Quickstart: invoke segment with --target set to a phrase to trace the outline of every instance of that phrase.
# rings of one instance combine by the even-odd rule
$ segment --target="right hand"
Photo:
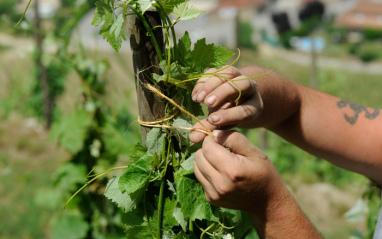
[[[216,129],[224,128],[225,129],[237,126],[244,128],[250,128],[254,121],[261,112],[263,108],[263,102],[257,88],[256,82],[243,75],[237,68],[231,66],[217,73],[228,78],[227,80],[217,76],[213,76],[202,78],[197,82],[192,93],[192,99],[194,102],[205,103],[209,108],[209,117],[201,121],[201,123],[212,131]],[[190,135],[190,140],[195,143],[201,142],[205,138],[205,134],[193,130]],[[204,129],[200,123],[198,123],[193,127],[199,129]],[[208,73],[213,73],[219,70],[215,69],[210,69],[205,72]],[[238,80],[233,84],[230,80]],[[235,101],[240,95],[240,99],[236,103]],[[236,88],[239,87],[240,91]]]
[[[235,131],[222,131],[216,130],[212,133],[214,137],[208,136],[204,140],[202,149],[198,150],[195,155],[194,168],[194,172],[197,178],[204,188],[206,200],[211,204],[215,206],[247,211],[255,218],[263,216],[264,211],[271,210],[283,200],[289,194],[286,188],[271,161],[262,151],[255,146],[243,135]]]

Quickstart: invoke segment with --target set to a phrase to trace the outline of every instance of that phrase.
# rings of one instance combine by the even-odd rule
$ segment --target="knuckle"
[[[214,201],[219,201],[223,199],[223,198],[228,196],[230,194],[231,190],[232,189],[228,186],[230,185],[224,184],[217,184],[216,186],[215,184],[216,193],[217,191],[216,200]]]
[[[219,70],[215,68],[210,68],[206,70],[205,73],[213,73]]]
[[[208,199],[206,198],[209,203],[212,204],[218,204],[216,203],[222,200],[222,199],[220,195],[218,194],[220,193],[211,193],[213,194],[208,194]]]
[[[256,109],[248,106],[246,105],[242,105],[242,109],[243,109],[242,113],[242,117],[244,121],[252,120],[256,118]]]
[[[229,67],[225,69],[222,73],[226,74],[227,75],[232,78],[234,78],[241,75],[239,71],[236,67],[230,66]],[[226,65],[225,67],[227,67]]]
[[[195,158],[194,165],[196,165],[196,161],[200,160],[202,157],[202,150],[198,150],[195,154]]]
[[[210,150],[209,144],[207,140],[205,140],[203,141],[202,152],[201,152],[203,155],[207,155],[211,153],[211,148]]]
[[[235,184],[236,183],[242,180],[241,174],[239,172],[236,168],[233,167],[231,168],[230,169],[226,171],[226,175],[231,182]]]

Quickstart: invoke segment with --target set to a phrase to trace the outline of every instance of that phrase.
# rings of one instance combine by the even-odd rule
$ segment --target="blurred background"
[[[118,53],[98,34],[100,29],[91,25],[96,0],[33,0],[22,22],[16,27],[29,1],[0,0],[0,239],[59,238],[121,238],[121,218],[117,209],[110,209],[102,196],[107,180],[102,179],[90,186],[64,210],[65,203],[75,191],[83,185],[89,172],[101,173],[113,167],[127,164],[129,147],[140,141],[140,128],[136,119],[138,115],[131,53],[128,39]],[[236,67],[256,64],[271,68],[292,80],[356,103],[382,109],[382,86],[382,1],[332,0],[313,1],[302,0],[191,0],[192,5],[206,12],[199,18],[176,26],[179,38],[187,30],[194,41],[205,37],[208,42],[222,45],[234,51],[238,47],[242,52]],[[260,129],[243,132],[270,157],[304,211],[325,238],[371,238],[380,208],[380,192],[364,177],[333,166],[325,161],[308,154],[271,133]],[[113,171],[108,177],[119,174]]]

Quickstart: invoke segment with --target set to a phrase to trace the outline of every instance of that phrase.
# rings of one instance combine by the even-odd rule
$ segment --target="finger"
[[[228,101],[234,101],[239,98],[244,99],[253,94],[257,91],[255,82],[251,80],[243,80],[247,78],[246,76],[240,76],[235,78],[236,82],[227,81],[214,89],[205,99],[204,102],[207,106],[212,107],[216,107],[223,104]]]
[[[217,107],[211,108],[209,106],[208,111],[208,113],[209,115],[220,110],[225,110],[233,107],[236,106],[236,103],[232,101],[233,102],[229,101]]]
[[[206,96],[210,94],[214,89],[228,81],[226,80],[233,79],[241,75],[240,71],[237,68],[233,67],[229,67],[217,73],[220,76],[212,76],[207,79],[204,84],[201,85],[201,87],[197,93],[197,96],[193,96],[197,101],[201,103],[205,101]]]
[[[216,130],[212,133],[215,138],[217,143],[224,147],[226,147],[230,149],[232,153],[246,157],[251,158],[253,158],[251,156],[255,154],[262,158],[262,157],[266,158],[265,154],[258,148],[254,145],[242,134],[236,131],[226,131]]]
[[[202,150],[204,156],[211,166],[215,168],[219,173],[225,174],[227,168],[231,168],[233,164],[237,163],[237,157],[229,151],[223,146],[218,143],[214,138],[215,137],[207,136],[204,140]]]
[[[203,86],[203,85],[207,80],[210,77],[202,77],[204,78],[200,78],[195,85],[191,95],[194,102],[195,101],[196,102],[197,98],[196,100],[197,94]],[[215,68],[211,68],[209,69],[204,73],[206,74],[211,73],[213,73],[219,70]]]
[[[200,142],[203,141],[206,136],[206,134],[202,132],[197,131],[193,130],[195,131],[191,131],[189,135],[190,141],[195,144]],[[218,128],[217,127],[217,126],[211,124],[205,119],[200,121],[203,125],[207,127],[211,132]],[[199,122],[192,127],[195,129],[206,130]]]
[[[219,110],[209,115],[207,119],[210,125],[215,125],[215,127],[220,126],[232,125],[241,124],[249,124],[256,119],[261,112],[262,108],[262,102],[263,101],[251,98],[239,105],[225,110]]]
[[[214,185],[214,180],[218,180],[219,181],[220,176],[218,171],[213,167],[205,157],[203,151],[204,150],[199,150],[195,155],[195,161],[194,161],[198,169],[202,174],[208,181],[211,185]]]
[[[208,202],[212,201],[212,197],[217,194],[217,193],[214,187],[213,186],[202,173],[195,162],[194,162],[193,166],[194,170],[194,173],[196,177],[202,186],[204,191],[205,191],[205,196]]]

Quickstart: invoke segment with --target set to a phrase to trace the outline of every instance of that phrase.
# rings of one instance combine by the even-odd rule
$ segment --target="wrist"
[[[263,111],[250,127],[255,128],[263,127],[272,130],[273,128],[277,128],[285,123],[288,123],[290,119],[294,119],[294,116],[299,114],[301,106],[301,98],[300,86],[296,83],[275,72],[270,73],[258,78],[253,79],[256,83],[258,91],[263,101],[264,107]],[[256,66],[251,66],[240,68],[240,71],[247,76],[252,77],[263,74],[269,71],[267,68]]]
[[[257,232],[261,238],[274,239],[272,238],[299,239],[303,239],[307,238],[316,239],[321,239],[322,237],[302,211],[286,187],[277,199],[266,204],[262,210],[255,212],[251,212],[250,215]]]

